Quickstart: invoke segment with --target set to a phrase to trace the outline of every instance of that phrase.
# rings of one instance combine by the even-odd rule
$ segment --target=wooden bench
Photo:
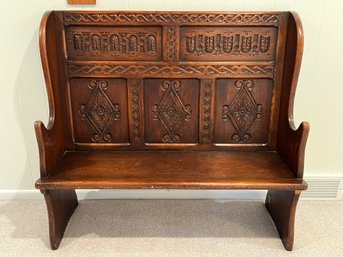
[[[40,29],[40,48],[50,107],[49,123],[46,128],[40,120],[34,124],[39,147],[41,176],[35,185],[45,196],[48,211],[51,249],[57,249],[63,236],[66,226],[78,203],[75,189],[233,189],[267,190],[266,206],[276,226],[286,249],[291,250],[293,245],[295,212],[300,193],[308,187],[303,178],[305,146],[310,126],[304,121],[297,130],[293,122],[293,104],[303,49],[303,34],[300,19],[294,12],[128,12],[52,11],[43,17]]]

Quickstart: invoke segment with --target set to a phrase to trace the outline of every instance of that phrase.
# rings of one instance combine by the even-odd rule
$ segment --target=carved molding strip
[[[143,64],[139,65],[135,64],[83,64],[69,63],[68,67],[69,75],[70,77],[103,76],[151,76],[168,77],[172,76],[177,77],[181,76],[197,77],[201,76],[214,77],[226,76],[235,77],[239,77],[243,76],[248,77],[272,78],[274,71],[274,64],[236,64],[238,65],[231,64],[227,65],[223,64],[205,65],[194,65],[187,64],[181,65],[153,64],[147,65]]]
[[[141,84],[140,80],[128,80],[128,83],[131,96],[131,116],[132,122],[131,127],[132,125],[131,132],[132,140],[137,141],[141,140],[141,116],[140,112],[141,106],[140,102],[141,94]]]
[[[202,83],[202,91],[203,89],[202,96],[202,106],[203,110],[202,117],[202,141],[206,143],[207,143],[211,141],[211,109],[212,89],[212,80],[203,80]]]
[[[120,120],[120,108],[117,103],[113,104],[105,92],[107,89],[108,85],[107,81],[103,80],[91,80],[88,86],[92,91],[88,100],[86,104],[81,104],[79,111],[80,116],[81,120],[87,120],[96,132],[94,134],[91,139],[94,142],[112,142],[112,135],[107,131],[107,127],[108,127],[111,120]]]
[[[279,21],[279,13],[262,13],[258,14],[246,13],[224,13],[220,14],[200,13],[145,13],[125,13],[91,12],[87,13],[75,12],[64,12],[64,22],[67,24],[89,24],[91,23],[111,25],[144,24],[154,24],[173,23],[185,25],[188,24],[223,25],[254,25],[277,26]]]
[[[235,86],[238,90],[234,98],[231,103],[222,107],[222,119],[225,121],[230,121],[235,129],[236,133],[231,136],[231,140],[236,143],[246,143],[251,139],[251,135],[248,131],[249,129],[255,121],[262,118],[262,105],[257,103],[250,89],[254,86],[253,80],[237,80]]]
[[[176,61],[177,59],[177,53],[176,46],[177,48],[176,37],[176,28],[174,27],[168,27],[167,30],[167,40],[166,44],[167,52],[167,61]]]

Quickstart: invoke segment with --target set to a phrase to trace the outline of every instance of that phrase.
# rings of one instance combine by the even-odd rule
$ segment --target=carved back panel
[[[62,32],[60,50],[63,57],[58,63],[64,67],[66,81],[61,86],[64,98],[66,124],[69,128],[70,133],[66,135],[76,149],[195,149],[226,149],[239,148],[274,149],[281,91],[282,87],[281,83],[288,13],[275,12],[259,13],[142,12],[89,12],[66,11],[54,13]]]

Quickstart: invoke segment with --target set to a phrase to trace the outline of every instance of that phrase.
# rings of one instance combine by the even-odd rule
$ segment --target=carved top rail
[[[199,12],[149,12],[108,12],[104,11],[100,12],[94,11],[84,11],[80,12],[74,11],[65,11],[63,18],[65,25],[113,25],[117,26],[121,25],[125,26],[140,25],[174,25],[178,26],[191,25],[209,25],[218,26],[222,25],[239,26],[279,26],[279,18],[280,12],[231,12],[227,13],[223,12],[213,12],[209,13]]]

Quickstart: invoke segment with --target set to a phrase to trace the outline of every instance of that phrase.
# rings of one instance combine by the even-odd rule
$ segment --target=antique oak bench
[[[49,124],[46,128],[40,120],[34,124],[39,147],[41,176],[35,185],[44,194],[48,211],[51,249],[58,248],[68,222],[78,203],[75,189],[229,189],[268,190],[265,204],[277,228],[285,248],[290,251],[293,247],[295,211],[300,192],[308,187],[303,178],[305,146],[310,126],[304,121],[297,129],[293,122],[293,103],[303,50],[303,35],[301,22],[297,14],[287,12],[129,12],[51,11],[43,17],[40,29],[40,49],[50,108]]]

